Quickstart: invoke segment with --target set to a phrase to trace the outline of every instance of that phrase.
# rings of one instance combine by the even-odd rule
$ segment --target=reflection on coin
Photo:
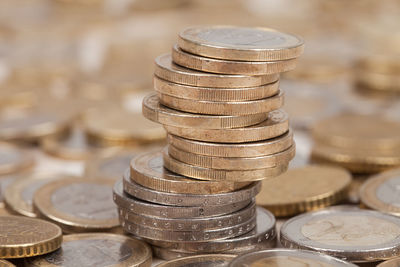
[[[299,215],[289,220],[281,227],[280,236],[280,240],[283,246],[286,247],[319,251],[329,255],[355,262],[369,262],[393,258],[399,255],[400,241],[400,219],[396,217],[373,211],[360,210],[355,208],[342,208],[340,209],[330,209]]]
[[[239,256],[233,260],[229,266],[232,267],[240,267],[244,266],[255,267],[272,267],[287,266],[298,267],[302,266],[317,267],[346,267],[357,266],[357,265],[340,260],[330,256],[314,252],[302,250],[274,249],[268,250],[254,252],[246,254]]]
[[[150,267],[152,262],[151,249],[146,243],[126,236],[113,234],[101,233],[91,233],[87,234],[74,234],[64,236],[64,240],[60,249],[47,255],[28,260],[29,266],[62,266],[66,267],[85,266],[93,266],[102,267],[111,266],[120,267],[125,266],[146,267]]]
[[[230,262],[237,256],[234,255],[213,254],[207,255],[192,256],[178,259],[163,263],[157,266],[160,267],[195,267],[204,266],[223,267],[227,267]]]
[[[41,217],[53,221],[62,227],[65,233],[96,231],[116,231],[119,224],[118,219],[118,213],[112,198],[112,188],[114,181],[110,179],[102,178],[87,178],[67,177],[46,184],[36,191],[33,201],[34,211]]]
[[[396,267],[400,266],[400,257],[398,257],[393,259],[392,259],[381,263],[375,266],[380,267]]]
[[[3,267],[15,267],[15,265],[8,261],[4,260],[1,260],[0,258],[0,266]]]
[[[58,226],[40,219],[29,218],[18,216],[0,216],[0,258],[17,258],[30,257],[45,254],[54,251],[60,247],[63,239],[61,230]]]
[[[24,151],[15,146],[11,145],[7,143],[0,143],[0,175],[3,175],[12,173],[23,170],[32,166],[34,162],[32,155],[28,151]]]

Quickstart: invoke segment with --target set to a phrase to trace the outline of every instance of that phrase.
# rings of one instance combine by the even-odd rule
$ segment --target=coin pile
[[[254,199],[261,187],[259,180],[275,177],[286,171],[289,161],[294,157],[295,149],[292,133],[289,129],[287,114],[281,108],[283,104],[283,92],[279,90],[279,73],[293,69],[303,49],[303,41],[297,37],[269,29],[220,26],[188,28],[180,33],[178,43],[172,48],[172,53],[159,56],[156,60],[154,87],[156,91],[144,98],[142,108],[144,116],[150,120],[162,124],[168,133],[168,146],[161,152],[152,152],[138,156],[132,160],[130,172],[126,173],[122,181],[116,184],[114,190],[114,200],[119,207],[120,221],[125,230],[152,243],[157,256],[166,259],[198,253],[217,253],[225,251],[235,254],[261,247],[271,247],[275,239],[275,220],[272,214],[260,208],[256,210]],[[262,218],[262,226],[255,223]]]

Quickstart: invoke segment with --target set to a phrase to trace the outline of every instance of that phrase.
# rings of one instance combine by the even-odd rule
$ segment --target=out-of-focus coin
[[[19,171],[24,170],[32,166],[34,162],[32,155],[27,151],[22,150],[17,147],[7,143],[0,143],[0,175],[10,174]]]
[[[284,92],[280,92],[273,96],[267,98],[256,100],[247,101],[227,102],[203,101],[186,99],[159,93],[158,95],[160,100],[160,103],[171,108],[187,112],[203,114],[218,115],[244,115],[264,113],[279,109],[283,106],[284,96]]]
[[[8,261],[4,260],[0,260],[0,266],[3,267],[15,267],[15,265]]]
[[[393,259],[392,259],[381,263],[375,266],[380,267],[396,267],[400,266],[400,257],[398,257]]]
[[[33,204],[35,213],[40,217],[50,220],[60,225],[65,233],[100,231],[116,231],[119,225],[117,210],[112,198],[112,189],[114,182],[113,180],[104,178],[88,178],[66,177],[46,184],[36,191],[34,195]]]
[[[16,174],[18,175],[10,175],[0,176],[0,207],[4,207],[4,196],[7,188],[11,183],[17,179],[21,178],[23,177],[21,176],[25,174]]]
[[[229,102],[254,100],[267,98],[277,94],[279,90],[279,81],[277,81],[264,85],[253,87],[231,88],[220,88],[204,87],[192,86],[175,83],[159,78],[156,75],[153,80],[154,84],[154,89],[159,93],[186,99],[201,101]]]
[[[230,60],[249,61],[262,61],[285,60],[299,57],[302,53],[304,48],[304,43],[302,39],[296,36],[284,33],[267,28],[251,28],[227,26],[199,26],[187,28],[180,32],[178,43],[182,49],[190,53],[206,57]]]
[[[143,116],[152,121],[163,124],[181,127],[196,128],[212,129],[235,128],[248,126],[257,124],[267,119],[267,113],[262,113],[242,115],[222,115],[224,116],[212,115],[196,114],[178,111],[181,109],[172,109],[160,104],[160,100],[155,93],[153,93],[144,98],[142,106]]]
[[[55,224],[38,219],[22,217],[23,216],[0,216],[0,258],[17,258],[30,257],[45,254],[54,251],[60,247],[63,239],[61,229]]]
[[[192,179],[171,172],[164,168],[162,152],[158,151],[143,153],[134,158],[131,162],[131,178],[134,182],[151,189],[164,192],[184,194],[216,194],[229,192],[237,190],[249,184],[248,182],[237,183],[225,181],[204,181]]]
[[[232,261],[229,266],[234,267],[240,267],[247,266],[252,267],[275,266],[296,266],[300,265],[309,266],[332,267],[346,267],[357,266],[357,265],[326,255],[320,253],[302,250],[276,249],[268,250],[254,252],[246,254],[239,256]]]
[[[147,267],[151,267],[152,255],[150,247],[144,242],[134,239],[124,235],[120,235],[105,233],[89,233],[87,234],[73,234],[64,236],[64,240],[60,249],[52,253],[39,257],[27,260],[29,266],[33,266],[37,267],[42,266],[110,266],[120,267],[124,266]]]
[[[181,67],[173,63],[171,54],[163,54],[155,59],[156,66],[154,74],[160,78],[172,82],[185,85],[205,87],[220,88],[231,88],[252,87],[264,85],[279,80],[279,74],[265,75],[253,75],[249,76],[245,75],[229,75],[215,74],[197,71]]]
[[[0,206],[0,216],[6,216],[13,215],[7,210],[8,209],[3,206]]]
[[[351,174],[343,168],[336,167],[313,165],[291,169],[286,172],[275,179],[270,179],[262,181],[262,190],[256,197],[257,204],[269,210],[276,216],[288,216],[329,206],[344,200],[347,196],[347,190],[351,182]]]
[[[297,63],[297,59],[292,59],[273,61],[238,61],[218,59],[208,58],[185,52],[176,45],[174,45],[172,51],[172,58],[175,63],[179,65],[187,68],[205,72],[222,74],[245,75],[269,75],[289,71],[295,68]]]
[[[211,254],[210,255],[206,255],[192,256],[169,261],[158,265],[158,267],[187,267],[206,266],[223,267],[227,267],[230,262],[236,257],[235,255]]]
[[[276,110],[268,113],[268,119],[258,124],[242,128],[226,129],[199,129],[187,128],[164,125],[164,127],[168,133],[185,138],[208,142],[231,143],[239,143],[259,141],[276,137],[282,135],[288,131],[289,129],[288,115],[282,110]]]
[[[220,143],[203,142],[184,138],[170,134],[168,136],[168,143],[173,146],[181,150],[194,154],[221,157],[257,157],[275,154],[288,149],[294,144],[292,131],[289,131],[281,135],[267,140],[253,142],[232,144]]]
[[[366,180],[362,186],[360,190],[360,197],[362,204],[369,208],[399,216],[400,214],[400,201],[399,197],[400,183],[400,169],[395,169],[377,175]]]
[[[369,211],[353,208],[330,209],[299,215],[289,220],[281,227],[280,236],[280,240],[283,246],[292,248],[312,250],[322,252],[326,254],[353,262],[370,262],[393,258],[399,255],[400,239],[400,218],[374,211]]]

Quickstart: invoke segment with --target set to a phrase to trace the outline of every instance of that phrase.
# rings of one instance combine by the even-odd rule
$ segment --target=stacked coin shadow
[[[156,65],[154,80],[155,92],[144,98],[142,107],[144,117],[163,125],[168,135],[168,145],[160,152],[151,152],[138,156],[132,160],[130,169],[114,187],[114,200],[119,208],[120,221],[124,230],[151,243],[156,255],[165,259],[199,253],[211,253],[226,252],[237,254],[259,248],[271,247],[275,239],[275,219],[271,213],[255,206],[254,198],[260,192],[261,180],[275,177],[286,171],[290,160],[294,157],[295,149],[292,133],[289,129],[288,116],[282,109],[284,93],[279,90],[279,74],[294,68],[303,49],[303,41],[297,37],[269,29],[256,29],[225,26],[190,27],[180,33],[178,43],[173,46],[172,53],[159,56],[155,61]]]

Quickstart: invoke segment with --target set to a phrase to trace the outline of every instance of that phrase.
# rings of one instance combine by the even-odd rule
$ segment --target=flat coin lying
[[[235,256],[233,255],[226,255],[212,254],[210,255],[203,255],[187,257],[174,260],[160,264],[158,267],[187,267],[206,266],[223,267],[227,267],[231,260],[235,258]]]
[[[0,175],[4,175],[9,174],[23,170],[24,170],[30,167],[34,164],[34,160],[32,156],[29,152],[25,151],[7,143],[0,143]]]

